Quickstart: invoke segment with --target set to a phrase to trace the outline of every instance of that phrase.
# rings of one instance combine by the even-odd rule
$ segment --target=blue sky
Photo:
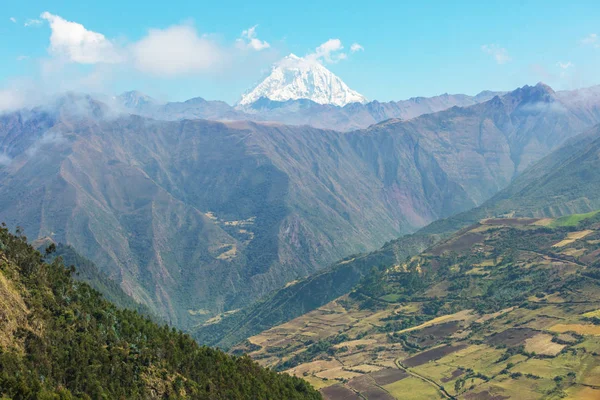
[[[112,93],[136,89],[165,100],[182,100],[198,96],[233,103],[265,73],[273,62],[291,52],[301,56],[314,52],[317,47],[331,39],[339,39],[344,48],[335,50],[336,55],[345,54],[346,58],[336,62],[321,61],[350,86],[370,99],[397,100],[415,96],[430,96],[446,92],[474,94],[484,89],[506,90],[543,81],[559,90],[600,84],[600,6],[597,1],[580,0],[572,4],[562,1],[508,1],[500,2],[474,1],[304,1],[300,2],[232,1],[126,1],[106,0],[99,2],[29,0],[4,2],[0,19],[0,49],[3,61],[0,65],[0,109],[11,90],[20,92],[75,90]],[[364,50],[351,52],[353,43],[360,44]]]

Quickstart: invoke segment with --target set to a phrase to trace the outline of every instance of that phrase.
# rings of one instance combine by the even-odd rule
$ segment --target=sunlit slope
[[[479,399],[503,398],[526,399],[557,398],[593,398],[600,394],[600,213],[558,219],[512,218],[483,220],[414,256],[389,267],[372,271],[351,293],[300,317],[254,336],[233,351],[247,350],[260,363],[304,377],[321,389],[325,397],[333,400],[359,393],[367,398],[388,399],[452,398]]]

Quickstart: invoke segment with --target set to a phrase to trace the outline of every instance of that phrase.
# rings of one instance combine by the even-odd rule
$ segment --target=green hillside
[[[167,326],[160,326],[133,311],[120,309],[102,299],[101,295],[86,284],[72,280],[73,269],[64,267],[58,258],[49,264],[42,261],[42,254],[32,248],[23,236],[12,235],[5,227],[0,227],[0,357],[0,397],[15,399],[92,399],[109,398],[146,399],[183,398],[206,399],[317,399],[321,396],[303,380],[262,368],[247,357],[232,357],[218,350],[199,346],[189,336]]]
[[[48,256],[48,262],[52,262],[56,257],[60,257],[65,266],[76,266],[76,272],[73,276],[74,280],[84,282],[102,294],[106,300],[118,307],[137,311],[141,314],[150,316],[154,319],[159,318],[152,314],[148,307],[137,302],[125,293],[118,284],[109,278],[101,271],[96,266],[92,261],[82,256],[71,246],[62,244],[58,244],[55,251]]]

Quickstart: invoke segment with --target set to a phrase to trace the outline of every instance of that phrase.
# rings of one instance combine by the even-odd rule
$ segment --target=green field
[[[580,222],[584,220],[592,217],[599,213],[600,211],[594,211],[588,213],[578,214],[574,214],[558,218],[551,222],[548,226],[553,228],[562,227],[572,227],[577,226]]]

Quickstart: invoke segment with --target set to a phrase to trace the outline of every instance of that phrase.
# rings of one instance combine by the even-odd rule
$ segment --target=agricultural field
[[[401,264],[375,270],[350,293],[318,309],[253,337],[235,347],[234,351],[246,351],[261,364],[308,380],[327,400],[358,399],[374,400],[413,399],[458,399],[481,400],[524,399],[600,399],[600,255],[600,214],[591,214],[560,219],[486,219]]]

